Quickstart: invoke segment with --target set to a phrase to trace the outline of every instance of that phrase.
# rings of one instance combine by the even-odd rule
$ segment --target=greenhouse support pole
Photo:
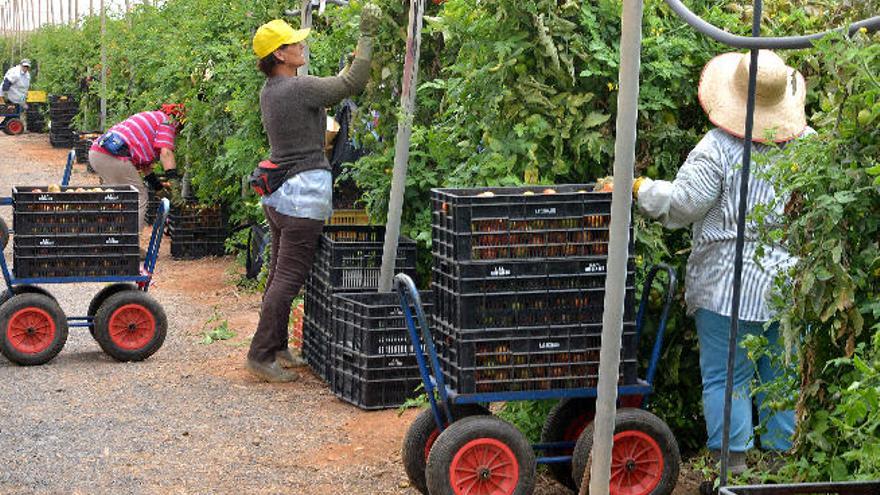
[[[418,78],[419,57],[425,0],[411,0],[402,85],[401,102],[402,111],[398,126],[390,196],[386,226],[384,248],[379,283],[379,292],[390,292],[392,288],[392,279],[394,275],[407,171]]]
[[[313,24],[312,7],[312,0],[303,0],[301,12],[301,22],[300,29],[311,28]],[[303,55],[305,63],[297,69],[297,76],[304,76],[309,74],[310,56],[310,52],[307,42],[303,48]]]
[[[621,31],[618,105],[617,116],[610,235],[608,254],[599,373],[593,440],[591,469],[584,473],[584,479],[581,485],[581,494],[605,495],[609,493],[612,448],[615,425],[617,389],[622,341],[622,334],[631,214],[638,111],[640,58],[642,32],[643,0],[624,0],[621,21]]]
[[[106,102],[107,86],[107,64],[106,41],[106,16],[104,0],[101,0],[99,5],[100,11],[101,33],[101,86],[100,109],[100,130],[103,132],[106,128],[107,100]]]
[[[750,52],[750,62],[743,152],[737,223],[737,235],[735,243],[734,275],[731,308],[731,320],[729,334],[722,437],[720,477],[720,486],[727,486],[729,462],[730,434],[733,394],[734,368],[737,350],[738,323],[740,311],[743,258],[747,214],[752,143],[756,94],[758,60],[759,48],[753,48]],[[752,36],[756,38],[760,36],[762,11],[762,0],[754,0]]]

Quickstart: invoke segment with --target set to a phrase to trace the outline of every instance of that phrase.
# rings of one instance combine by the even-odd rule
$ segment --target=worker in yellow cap
[[[251,183],[262,196],[262,205],[272,234],[271,261],[258,325],[251,344],[246,364],[248,370],[261,380],[272,382],[291,382],[298,376],[288,368],[303,364],[301,358],[292,354],[288,347],[288,323],[293,299],[300,290],[311,268],[324,223],[332,214],[332,172],[325,153],[326,108],[363,91],[369,78],[373,42],[382,14],[380,7],[367,3],[361,12],[360,37],[352,64],[335,77],[297,76],[297,69],[305,64],[304,43],[311,30],[305,29],[295,30],[283,20],[273,20],[258,28],[253,40],[253,49],[259,60],[259,68],[267,78],[260,95],[262,120],[270,145],[270,159],[263,162],[252,174]]]

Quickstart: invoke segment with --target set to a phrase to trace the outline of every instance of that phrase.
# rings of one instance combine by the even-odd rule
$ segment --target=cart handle
[[[398,273],[393,280],[393,285],[400,298],[400,303],[405,316],[411,342],[425,389],[435,420],[440,432],[444,430],[446,425],[450,424],[454,421],[449,405],[449,401],[443,375],[426,316],[423,309],[418,291],[412,279],[404,273]],[[418,330],[413,318],[411,307],[415,308],[419,326]],[[435,391],[439,394],[442,405],[442,413],[435,395]],[[425,349],[430,357],[430,370],[425,354]],[[432,382],[432,369],[434,378]]]
[[[61,186],[66,187],[68,186],[70,181],[73,164],[76,157],[76,153],[74,149],[71,149],[68,154],[66,163],[61,183]]]
[[[653,266],[650,271],[644,282],[642,294],[636,320],[636,348],[638,348],[644,324],[644,320],[648,299],[654,279],[661,269],[665,270],[668,276],[666,287],[664,304],[658,329],[650,360],[646,377],[647,384],[653,384],[663,343],[665,331],[668,319],[669,310],[675,294],[677,285],[677,278],[676,271],[670,266],[662,263]]]
[[[154,222],[150,240],[144,262],[143,269],[146,275],[152,276],[157,261],[159,249],[164,232],[164,228],[170,207],[170,201],[166,198],[162,198],[158,205],[156,218]],[[149,280],[145,285],[144,289],[149,288]]]

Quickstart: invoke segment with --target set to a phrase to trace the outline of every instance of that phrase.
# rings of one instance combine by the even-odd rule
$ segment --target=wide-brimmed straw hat
[[[802,134],[806,128],[805,102],[806,86],[803,76],[795,69],[786,65],[784,61],[772,51],[760,50],[758,58],[756,100],[753,135],[752,140],[758,142],[786,142]],[[713,124],[740,138],[745,137],[745,127],[750,57],[749,53],[732,52],[717,56],[707,63],[703,70],[699,86],[698,97],[702,107]]]

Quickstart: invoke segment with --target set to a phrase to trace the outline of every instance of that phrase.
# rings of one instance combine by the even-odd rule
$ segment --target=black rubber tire
[[[663,459],[663,467],[658,484],[649,492],[643,495],[667,495],[671,494],[677,483],[681,462],[679,449],[676,439],[666,423],[648,411],[632,408],[626,408],[618,410],[615,423],[615,436],[621,433],[631,431],[644,433],[650,437],[658,446]],[[593,424],[591,423],[583,432],[576,445],[572,461],[572,476],[578,488],[582,484],[584,472],[589,471],[591,464],[590,458],[593,441]],[[616,490],[611,490],[610,494],[615,495]]]
[[[551,443],[569,440],[576,443],[583,428],[590,424],[595,414],[595,398],[573,398],[560,400],[549,413],[545,421],[541,435],[541,443]],[[547,466],[555,480],[571,490],[576,490],[577,486],[572,478],[571,463],[564,462],[548,464]],[[544,451],[547,456],[555,456],[572,455],[572,450]]]
[[[45,294],[29,292],[15,295],[0,306],[0,352],[8,359],[16,364],[28,366],[45,364],[56,356],[65,345],[68,334],[68,324],[64,312],[55,300]],[[23,324],[21,318],[28,317],[27,313],[21,313],[28,310],[36,313],[38,318],[44,319],[40,326],[49,325],[54,326],[54,332],[48,345],[38,352],[27,352],[20,348],[21,343],[17,344],[13,343],[10,336],[11,326]]]
[[[4,220],[0,217],[0,249],[5,249],[8,244],[9,240],[9,230],[8,226]]]
[[[94,318],[100,306],[106,299],[115,294],[127,290],[138,290],[137,284],[131,283],[115,283],[106,286],[99,291],[92,299],[88,307],[87,316]],[[95,337],[94,323],[94,319],[89,327],[89,330],[92,336]]]
[[[510,449],[507,457],[499,456],[497,449],[494,455],[487,456],[491,462],[508,463],[504,461],[515,459],[518,465],[515,484],[502,487],[492,492],[507,495],[530,495],[535,488],[536,466],[535,456],[531,446],[523,434],[512,425],[494,416],[471,416],[455,422],[440,434],[430,452],[426,469],[428,490],[431,495],[455,495],[456,491],[452,483],[464,481],[451,479],[450,475],[454,468],[453,463],[461,450],[464,456],[458,460],[463,468],[467,458],[468,444],[475,441],[490,441]],[[499,482],[504,476],[489,468],[488,473],[493,482]]]
[[[94,321],[96,340],[104,352],[118,361],[141,361],[155,353],[163,345],[167,331],[167,317],[161,305],[145,292],[137,290],[120,292],[107,298],[97,310]],[[125,348],[112,338],[111,331],[111,321],[115,318],[122,318],[122,321],[112,321],[113,325],[129,322],[136,330],[149,338],[141,343],[135,341],[136,347]],[[116,314],[117,310],[127,306],[128,314]],[[134,318],[127,318],[130,313],[134,312]],[[118,330],[119,326],[113,329]]]
[[[54,296],[47,290],[37,286],[31,285],[15,285],[12,292],[8,289],[4,291],[0,296],[0,304],[1,304],[9,299],[14,295],[29,293],[33,293],[42,294],[57,302]]]
[[[18,135],[24,133],[24,126],[22,122],[18,119],[12,118],[4,122],[3,131],[5,133],[8,135]]]
[[[425,453],[429,439],[433,445],[439,432],[431,409],[430,407],[422,410],[411,424],[405,436],[402,451],[402,460],[411,485],[423,494],[428,495],[426,472],[427,459]],[[472,416],[492,414],[486,408],[477,404],[452,405],[452,414],[455,421]]]

